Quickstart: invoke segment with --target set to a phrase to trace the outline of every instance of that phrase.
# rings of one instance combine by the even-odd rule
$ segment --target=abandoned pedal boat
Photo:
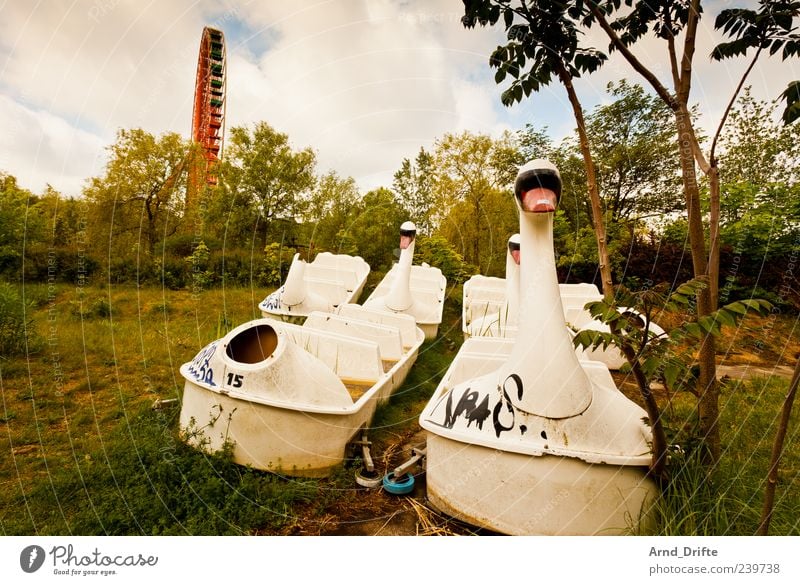
[[[518,330],[517,315],[513,309],[514,299],[509,303],[509,291],[514,284],[507,278],[489,277],[481,275],[475,275],[465,282],[463,289],[462,316],[462,331],[465,339],[476,336],[516,338]],[[572,336],[583,330],[610,332],[609,326],[594,318],[585,307],[587,303],[602,300],[602,295],[593,283],[576,283],[574,284],[558,284],[566,322]],[[612,344],[606,347],[588,348],[584,350],[586,359],[598,361],[606,365],[610,370],[619,370],[627,361],[620,350]],[[650,337],[664,335],[664,331],[657,323],[651,322],[649,326]],[[518,280],[518,269],[512,267],[510,274]],[[634,309],[620,308],[621,311],[637,313]],[[510,269],[507,265],[507,276]]]
[[[192,361],[179,369],[185,380],[180,419],[182,435],[188,443],[205,451],[216,452],[230,445],[234,461],[239,464],[291,476],[323,477],[345,459],[349,444],[370,424],[377,405],[385,401],[403,382],[416,358],[425,336],[411,317],[371,310],[358,305],[348,304],[340,306],[336,313],[311,312],[302,326],[265,318],[244,323],[202,349]]]
[[[435,508],[471,524],[509,535],[572,535],[623,534],[651,522],[650,506],[658,491],[646,473],[652,457],[650,446],[652,438],[645,411],[618,391],[605,364],[578,359],[567,329],[556,274],[552,235],[552,218],[561,189],[559,172],[547,161],[531,161],[520,170],[514,189],[519,210],[521,244],[519,330],[516,339],[467,338],[420,417],[420,425],[427,431],[426,460],[427,497]]]
[[[436,338],[441,323],[447,282],[440,269],[426,265],[412,265],[417,227],[411,222],[404,222],[400,229],[400,258],[387,273],[365,302],[363,306],[398,314],[411,315],[424,333],[426,339]]]
[[[323,252],[316,255],[313,261],[309,263],[301,259],[299,254],[295,254],[284,282],[280,287],[265,298],[258,306],[263,316],[301,324],[303,319],[315,311],[331,312],[340,305],[357,302],[363,290],[370,271],[370,265],[359,256]]]
[[[506,261],[505,278],[490,277],[476,274],[464,283],[462,295],[462,331],[465,339],[475,336],[484,337],[516,337],[518,325],[520,244],[519,234],[514,234],[508,239]]]

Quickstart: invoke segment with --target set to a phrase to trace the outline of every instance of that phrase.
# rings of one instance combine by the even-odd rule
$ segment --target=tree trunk
[[[695,160],[692,144],[694,135],[689,112],[682,103],[675,111],[675,115],[679,144],[679,156],[688,216],[689,236],[695,278],[708,276],[708,265],[705,250],[705,242]],[[708,450],[707,454],[708,462],[713,465],[718,461],[720,453],[720,443],[718,423],[719,412],[718,403],[719,390],[716,378],[715,347],[714,337],[708,333],[701,344],[698,357],[700,371],[698,383],[698,409],[700,421],[700,429]],[[697,295],[697,317],[702,317],[712,312],[712,303],[709,287],[704,287]]]
[[[709,240],[708,270],[709,282],[710,308],[713,312],[718,306],[718,295],[720,260],[720,240],[719,236],[720,224],[720,181],[719,170],[715,158],[711,158],[710,167],[707,173],[710,183]]]
[[[585,166],[588,190],[598,251],[599,268],[601,279],[603,295],[606,301],[613,301],[614,293],[610,262],[607,247],[607,241],[603,215],[597,183],[595,167],[591,153],[581,104],[574,89],[570,75],[563,67],[559,67],[559,77],[566,89],[569,100],[572,106],[579,136],[580,148]]]
[[[637,357],[634,349],[626,344],[621,349],[630,365],[644,401],[646,410],[652,431],[652,459],[650,470],[651,475],[659,481],[663,480],[667,457],[667,443],[666,434],[663,426],[659,407]],[[619,334],[618,328],[614,333]]]
[[[773,508],[775,492],[778,479],[778,470],[785,438],[787,432],[794,401],[800,378],[800,359],[798,359],[782,408],[781,417],[774,441],[772,450],[762,513],[757,535],[764,536],[768,535]]]

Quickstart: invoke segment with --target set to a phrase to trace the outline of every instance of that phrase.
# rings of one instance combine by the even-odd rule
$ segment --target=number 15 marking
[[[227,375],[227,385],[233,388],[238,388],[242,387],[243,383],[243,374],[235,374],[230,371]]]

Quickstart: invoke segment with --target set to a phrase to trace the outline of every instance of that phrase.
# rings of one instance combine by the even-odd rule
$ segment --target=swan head
[[[514,186],[515,199],[521,211],[525,213],[543,213],[554,212],[560,199],[562,187],[560,173],[553,163],[544,159],[537,159],[528,162],[520,168]]]
[[[512,258],[515,264],[520,265],[520,234],[516,233],[511,236],[508,241],[508,252]]]
[[[416,234],[417,229],[414,223],[410,221],[406,221],[401,225],[400,230],[400,249],[404,250],[410,247],[410,245],[414,242]]]

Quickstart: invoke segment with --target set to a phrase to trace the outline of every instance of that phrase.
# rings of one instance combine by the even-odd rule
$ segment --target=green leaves
[[[722,10],[715,20],[715,28],[722,31],[724,35],[731,37],[732,41],[718,44],[713,50],[711,56],[715,60],[721,60],[746,54],[748,49],[768,50],[769,55],[774,55],[783,49],[782,58],[784,60],[797,55],[800,50],[800,36],[792,25],[800,10],[800,2],[792,0],[761,0],[759,11],[741,8]]]
[[[700,341],[708,335],[720,336],[722,326],[737,326],[741,318],[752,312],[762,315],[768,314],[774,306],[766,300],[756,299],[746,299],[728,304],[709,314],[700,318],[693,322],[689,322],[670,332],[670,337],[677,341],[689,338]]]
[[[595,349],[599,348],[606,349],[617,341],[616,336],[609,332],[585,329],[577,333],[573,340],[574,347],[582,347],[586,349]]]
[[[786,102],[786,107],[782,117],[785,124],[787,125],[792,123],[800,117],[800,81],[794,81],[789,83],[788,88],[780,95]]]
[[[514,81],[500,94],[503,105],[511,106],[549,83],[556,72],[573,77],[596,71],[607,59],[606,55],[594,49],[580,47],[578,39],[578,21],[588,13],[582,1],[568,3],[556,2],[537,2],[502,0],[465,0],[465,15],[462,20],[465,27],[472,28],[477,24],[494,25],[502,16],[508,42],[494,50],[489,59],[490,67],[496,69],[495,82],[501,85],[510,75]]]

